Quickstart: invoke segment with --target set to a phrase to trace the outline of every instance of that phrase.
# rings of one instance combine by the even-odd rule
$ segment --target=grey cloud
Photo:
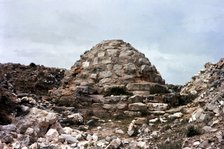
[[[162,0],[158,1],[154,0],[132,0],[128,1],[122,0],[109,0],[105,1],[99,0],[68,0],[64,1],[58,0],[47,0],[39,1],[21,0],[17,1],[11,0],[0,0],[0,50],[1,62],[5,62],[10,61],[15,62],[28,63],[31,61],[49,66],[65,67],[68,68],[75,62],[84,51],[89,49],[95,44],[103,40],[112,38],[123,39],[131,44],[146,55],[158,68],[164,78],[170,83],[185,83],[206,61],[216,61],[224,55],[224,45],[223,41],[224,35],[223,29],[224,21],[224,13],[222,0],[203,0],[203,2],[199,0],[191,0],[187,1],[181,0]]]
[[[196,55],[189,53],[181,53],[169,54],[165,54],[162,52],[157,51],[159,50],[153,49],[152,50],[144,51],[145,54],[146,52],[146,56],[150,58],[150,61],[154,64],[156,64],[157,68],[165,80],[169,83],[175,81],[175,83],[180,84],[181,84],[190,80],[193,74],[196,74],[199,70],[203,68],[204,63],[205,63],[208,61],[209,57],[207,56]],[[212,60],[211,58],[210,61]]]

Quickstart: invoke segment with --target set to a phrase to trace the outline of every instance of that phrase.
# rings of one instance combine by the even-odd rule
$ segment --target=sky
[[[9,62],[27,64],[33,63],[54,67],[65,68],[69,69],[80,57],[79,56],[96,44],[104,40],[115,39],[121,39],[127,42],[144,54],[155,66],[167,83],[180,84],[184,84],[190,80],[192,76],[200,70],[206,62],[217,62],[220,58],[224,57],[224,5],[223,0],[84,0],[0,0],[0,63],[5,63]]]

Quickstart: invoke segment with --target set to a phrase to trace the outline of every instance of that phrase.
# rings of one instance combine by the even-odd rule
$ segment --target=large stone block
[[[148,109],[151,111],[163,111],[168,109],[168,104],[164,103],[147,103]]]
[[[148,65],[142,65],[140,69],[140,73],[145,74],[152,72],[153,72],[153,70],[152,66]]]
[[[124,115],[130,117],[137,117],[141,116],[141,112],[139,111],[124,111]]]
[[[117,56],[118,50],[119,49],[107,49],[108,56],[109,55]]]
[[[138,95],[134,95],[128,98],[128,102],[132,103],[137,102],[143,102],[143,101],[146,97]]]
[[[112,73],[109,71],[104,71],[99,73],[99,77],[100,79],[103,78],[108,78],[112,76]]]
[[[119,103],[116,105],[117,109],[122,110],[123,110],[127,108],[127,104],[125,103]]]
[[[116,107],[116,105],[114,104],[104,104],[103,107],[103,109],[110,110],[117,108]]]
[[[133,104],[129,104],[128,108],[129,106],[129,110],[134,111],[143,111],[147,110],[147,105],[143,103],[131,103]]]
[[[126,64],[124,66],[125,73],[130,74],[135,74],[136,73],[136,69],[137,69],[135,65],[136,64],[130,63]]]
[[[127,85],[127,89],[130,91],[148,91],[152,94],[159,93],[164,93],[168,92],[168,90],[166,86],[155,83],[148,82],[146,83],[130,83]]]

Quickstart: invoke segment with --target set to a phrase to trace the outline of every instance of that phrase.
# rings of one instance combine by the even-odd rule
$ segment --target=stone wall
[[[77,61],[65,75],[64,79],[62,80],[63,84],[59,89],[50,91],[54,98],[59,98],[67,96],[71,97],[76,93],[77,87],[86,86],[94,90],[95,92],[100,94],[105,92],[108,88],[116,86],[125,87],[131,92],[135,94],[141,94],[162,93],[167,92],[167,88],[164,86],[165,82],[162,78],[160,74],[157,70],[144,55],[129,44],[121,40],[107,40],[98,44],[80,56],[80,60]]]

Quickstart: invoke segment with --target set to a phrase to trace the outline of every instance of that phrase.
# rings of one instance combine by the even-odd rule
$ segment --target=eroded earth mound
[[[41,99],[41,96],[47,96],[48,92],[49,89],[58,88],[61,84],[61,79],[63,78],[65,70],[61,69],[53,68],[49,68],[32,63],[28,66],[17,64],[8,63],[6,64],[0,64],[0,124],[7,124],[12,122],[14,118],[14,116],[17,116],[21,114],[22,110],[18,103],[17,103],[16,99],[21,98],[26,96],[30,96],[35,98],[37,99]]]
[[[2,86],[17,93],[26,93],[42,95],[46,95],[50,89],[59,87],[61,85],[61,81],[64,76],[65,69],[61,69],[44,67],[43,65],[37,65],[31,62],[29,66],[27,66],[19,64],[13,64],[9,63],[7,64],[0,64],[0,82]]]

